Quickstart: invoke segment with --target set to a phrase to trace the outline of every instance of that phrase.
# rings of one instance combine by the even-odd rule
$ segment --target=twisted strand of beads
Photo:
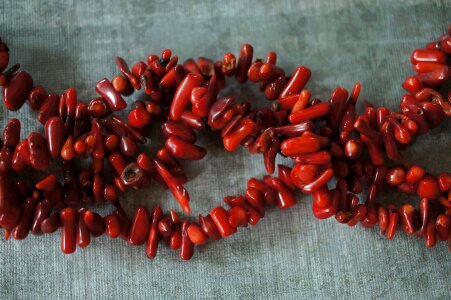
[[[5,238],[24,239],[30,231],[34,234],[52,233],[61,227],[61,250],[67,254],[89,245],[92,236],[96,237],[105,233],[112,238],[120,237],[132,245],[146,244],[145,251],[150,259],[156,255],[159,242],[163,240],[185,260],[192,258],[195,246],[232,235],[240,227],[255,226],[265,215],[267,207],[274,206],[285,209],[296,204],[295,194],[299,191],[313,196],[312,209],[315,218],[323,219],[335,216],[337,221],[352,227],[358,224],[370,228],[378,224],[382,234],[391,240],[400,226],[408,234],[424,238],[426,247],[433,247],[438,240],[448,240],[451,248],[451,174],[446,172],[434,176],[421,167],[404,161],[400,152],[413,138],[439,126],[445,118],[451,116],[451,94],[445,87],[450,78],[451,25],[447,34],[412,53],[411,61],[417,74],[404,80],[403,87],[408,93],[401,98],[400,111],[392,111],[384,107],[377,108],[365,100],[363,114],[358,114],[355,109],[361,87],[357,82],[351,92],[341,87],[335,89],[327,101],[311,97],[311,91],[304,89],[312,72],[306,67],[300,66],[288,77],[283,69],[276,65],[277,54],[269,51],[265,59],[253,59],[253,47],[247,44],[241,47],[238,59],[231,53],[226,53],[220,62],[201,57],[196,61],[189,59],[181,65],[167,48],[160,56],[152,54],[147,57],[147,62],[139,61],[131,68],[118,56],[115,61],[121,73],[110,80],[104,78],[96,84],[97,97],[86,103],[77,99],[77,91],[71,87],[61,95],[47,93],[43,86],[33,84],[33,78],[17,64],[9,67],[9,49],[0,39],[0,84],[3,88],[3,103],[8,110],[18,111],[26,101],[31,109],[38,112],[38,121],[44,125],[45,135],[33,131],[26,140],[20,140],[20,120],[11,118],[5,127],[0,155],[0,226],[4,228]],[[143,206],[136,208],[133,218],[129,218],[120,204],[119,194],[128,188],[139,189],[148,187],[152,179],[170,191],[184,212],[190,214],[189,195],[183,185],[189,179],[178,160],[201,160],[208,150],[195,144],[198,132],[207,129],[221,132],[225,150],[232,151],[241,145],[252,154],[261,153],[267,173],[261,180],[250,178],[244,195],[224,197],[224,201],[230,208],[215,207],[206,216],[200,215],[198,223],[181,220],[173,209],[166,215],[159,206],[149,210]],[[233,96],[217,97],[226,84],[226,77],[234,77],[239,84],[248,81],[258,83],[266,99],[272,102],[270,106],[253,110],[248,102],[236,103]],[[161,128],[166,138],[165,145],[152,156],[139,150],[138,144],[146,144],[145,129],[156,115],[163,114],[165,121]],[[45,172],[51,159],[60,159],[63,183],[59,182],[55,174],[50,174],[30,188],[24,179],[10,180],[9,173],[20,173],[29,168]],[[399,206],[379,203],[376,196],[389,185],[407,194],[417,194],[420,198],[418,209],[408,202]],[[144,90],[148,100],[134,102],[126,121],[114,114],[128,107],[122,96],[129,96],[138,90]],[[114,212],[103,217],[87,208],[88,203],[106,201],[114,205]],[[277,153],[292,159],[294,166],[278,165],[278,177],[273,176]],[[362,193],[365,184],[369,187],[366,201],[361,204],[358,196]],[[89,158],[90,166],[81,169],[76,160]],[[105,177],[108,166],[113,169],[111,182]],[[390,168],[384,165],[386,158],[398,164]]]

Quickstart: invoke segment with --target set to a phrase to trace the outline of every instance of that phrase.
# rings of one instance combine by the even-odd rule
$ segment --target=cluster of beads
[[[377,108],[365,100],[363,114],[356,113],[356,103],[362,86],[357,82],[351,92],[341,87],[335,89],[326,101],[311,96],[311,92],[305,88],[311,74],[307,67],[299,65],[289,77],[276,63],[276,52],[269,52],[264,59],[253,59],[253,47],[245,43],[241,48],[238,58],[227,52],[219,62],[202,57],[180,63],[168,48],[159,55],[149,54],[146,62],[140,60],[130,68],[121,57],[114,59],[121,73],[111,80],[104,78],[95,85],[98,96],[87,103],[78,99],[75,88],[69,88],[62,94],[48,94],[42,85],[34,85],[32,77],[17,64],[9,67],[9,49],[0,39],[0,84],[3,88],[3,104],[8,110],[17,111],[27,102],[31,110],[38,111],[38,121],[44,125],[44,134],[32,131],[26,139],[20,140],[21,125],[19,119],[11,119],[5,126],[0,152],[0,226],[5,230],[5,238],[24,239],[30,231],[34,234],[52,233],[61,228],[61,249],[67,254],[90,245],[91,238],[106,234],[112,238],[120,237],[132,245],[146,245],[145,250],[149,259],[156,255],[159,242],[163,241],[173,250],[180,250],[180,257],[186,261],[192,257],[195,246],[232,235],[241,227],[254,226],[263,218],[268,207],[289,208],[296,204],[296,193],[312,194],[312,214],[320,220],[334,216],[338,222],[352,227],[360,223],[364,227],[378,226],[390,241],[400,227],[408,234],[425,238],[425,247],[433,247],[438,240],[448,240],[451,246],[451,174],[446,172],[434,176],[418,165],[411,165],[402,158],[401,151],[413,138],[439,126],[451,113],[451,91],[445,91],[451,75],[451,25],[447,34],[412,53],[411,60],[416,74],[404,80],[403,87],[408,93],[402,97],[399,111],[383,107]],[[198,223],[181,220],[173,209],[166,215],[159,206],[150,210],[142,206],[136,208],[133,218],[129,218],[120,204],[119,194],[128,188],[141,189],[148,187],[152,180],[170,191],[184,212],[190,214],[189,195],[184,186],[188,178],[179,160],[200,160],[206,156],[208,150],[196,144],[198,133],[208,129],[221,132],[224,148],[231,152],[241,145],[252,154],[262,154],[267,176],[249,179],[244,195],[224,197],[227,208],[220,206],[214,208],[206,215],[199,215]],[[253,108],[249,102],[237,103],[234,96],[217,97],[225,86],[227,77],[233,77],[240,83],[250,81],[258,84],[265,98],[270,101],[269,107]],[[161,128],[166,138],[164,145],[152,155],[140,150],[147,140],[145,130],[157,115],[162,115],[165,120]],[[384,204],[377,201],[377,195],[389,185],[404,193],[419,195],[418,209],[411,204]],[[48,173],[30,189],[23,175],[18,181],[10,179],[9,173],[20,173],[29,168]],[[145,91],[146,99],[134,102],[125,121],[116,114],[128,106],[124,98],[139,90]],[[115,211],[103,217],[87,208],[91,202],[110,202]],[[61,164],[63,182],[58,182],[58,176],[47,172],[51,159]],[[277,154],[291,159],[295,166],[277,165],[278,175],[274,176]],[[366,200],[361,204],[359,197],[366,185],[368,189]],[[81,160],[90,161],[86,168],[76,162]],[[395,167],[386,167],[386,159],[396,163]]]

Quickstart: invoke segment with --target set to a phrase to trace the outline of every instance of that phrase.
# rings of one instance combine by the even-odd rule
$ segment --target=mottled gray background
[[[451,21],[451,1],[418,1],[174,1],[4,1],[0,2],[0,36],[10,45],[13,62],[19,62],[33,75],[36,82],[55,92],[74,86],[79,89],[80,98],[88,100],[95,95],[94,84],[103,76],[112,77],[117,71],[113,61],[114,55],[121,55],[131,63],[151,52],[159,53],[163,48],[170,48],[182,58],[202,55],[217,58],[227,51],[237,52],[242,43],[248,42],[254,45],[256,55],[262,57],[269,49],[278,51],[280,64],[290,72],[299,64],[309,65],[314,75],[308,86],[317,96],[326,97],[332,88],[341,85],[350,89],[358,79],[363,84],[362,97],[395,108],[403,92],[400,86],[403,78],[413,73],[408,59],[412,50],[441,35]],[[23,241],[0,241],[0,299],[135,298],[301,298],[439,298],[450,298],[451,256],[444,242],[430,250],[425,249],[422,240],[400,233],[390,242],[376,230],[367,230],[360,227],[350,229],[334,220],[316,221],[310,213],[310,199],[303,197],[299,205],[285,212],[271,210],[256,228],[243,229],[231,238],[201,247],[190,262],[180,262],[177,254],[162,246],[154,262],[146,259],[143,247],[130,247],[122,241],[102,237],[94,240],[88,248],[66,257],[60,253],[58,235],[30,237]],[[220,202],[225,195],[242,193],[246,179],[264,174],[260,157],[251,157],[241,150],[227,155],[218,144],[218,135],[201,139],[201,143],[211,149],[206,159],[198,163],[185,163],[191,181],[186,185],[192,197],[193,214],[204,212]],[[450,170],[450,125],[448,120],[445,125],[422,138],[406,153],[407,158],[420,162],[434,172]],[[129,210],[141,203],[150,207],[157,202],[166,207],[178,207],[168,193],[153,185],[151,190],[130,194],[124,199]],[[242,93],[243,100],[254,100],[255,87],[231,87],[236,92]],[[21,116],[28,131],[36,127],[36,120],[24,109]],[[392,192],[385,195],[385,200],[417,201]],[[2,128],[6,119],[18,114],[4,111],[1,105]],[[110,208],[100,206],[99,211],[108,212]]]

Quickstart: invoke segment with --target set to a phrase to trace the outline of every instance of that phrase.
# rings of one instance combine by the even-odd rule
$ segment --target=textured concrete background
[[[402,79],[412,73],[409,58],[412,50],[441,35],[451,20],[451,5],[450,1],[256,1],[155,1],[1,1],[0,5],[0,35],[10,46],[13,61],[21,63],[34,77],[36,83],[42,84],[52,91],[59,92],[70,86],[78,87],[81,100],[95,96],[94,85],[103,76],[112,77],[117,71],[113,61],[114,55],[121,55],[131,63],[151,52],[159,53],[163,48],[170,48],[182,58],[202,55],[217,59],[227,51],[237,52],[242,42],[252,43],[257,56],[264,56],[269,49],[279,52],[279,63],[290,72],[299,64],[309,65],[314,75],[308,86],[317,95],[326,98],[332,88],[341,85],[350,89],[358,79],[363,84],[362,97],[393,108],[400,102]],[[88,248],[66,257],[60,253],[58,235],[30,237],[23,241],[0,241],[0,299],[135,298],[271,298],[389,298],[393,299],[450,298],[451,256],[444,242],[430,250],[425,250],[422,240],[400,233],[390,242],[376,230],[366,230],[360,227],[350,229],[333,220],[315,221],[310,212],[310,199],[304,197],[300,204],[286,212],[272,210],[256,228],[243,229],[231,238],[202,247],[188,263],[180,262],[177,254],[161,246],[157,257],[153,262],[146,259],[143,247],[130,247],[121,240],[113,240],[103,237],[93,240]],[[220,202],[223,196],[243,192],[245,181],[252,176],[261,176],[264,172],[260,157],[251,157],[241,150],[228,154],[218,145],[218,135],[200,139],[210,150],[207,158],[198,163],[184,163],[191,179],[187,187],[192,197],[193,214],[204,212]],[[426,137],[421,137],[406,154],[408,158],[427,166],[432,173],[450,169],[450,125],[448,120],[445,125]],[[141,203],[150,207],[156,203],[169,207],[177,207],[169,194],[153,185],[151,190],[128,194],[125,200],[129,210]],[[247,100],[254,100],[255,89],[247,85],[231,88]],[[21,116],[28,131],[37,127],[34,117],[26,109]],[[385,195],[385,200],[418,201],[390,192]],[[18,114],[4,111],[1,105],[2,129],[6,119]],[[106,212],[111,208],[99,206],[99,211]]]

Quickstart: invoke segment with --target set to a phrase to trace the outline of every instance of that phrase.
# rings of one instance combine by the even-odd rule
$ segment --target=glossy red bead
[[[150,120],[150,115],[146,109],[144,108],[136,108],[132,110],[131,110],[128,116],[128,124],[135,128],[140,129],[144,128],[149,122]]]
[[[49,156],[47,150],[47,144],[45,138],[41,134],[36,132],[32,132],[28,137],[29,150],[30,154],[30,161],[32,167],[38,170],[44,170],[48,168],[49,162]]]
[[[149,212],[146,208],[141,206],[136,209],[131,225],[129,235],[129,240],[128,240],[131,245],[141,245],[145,243],[150,229],[151,223],[151,217]]]
[[[60,213],[61,223],[62,227],[61,234],[61,249],[64,254],[70,254],[76,251],[76,236],[77,216],[77,212],[72,208],[68,207],[63,209]]]
[[[190,98],[191,92],[194,88],[199,86],[204,80],[202,75],[198,74],[191,73],[186,75],[182,82],[178,86],[173,99],[170,109],[170,114],[172,119],[177,120],[181,118],[182,114],[185,110]]]
[[[85,224],[94,237],[97,237],[101,235],[105,232],[105,224],[103,218],[97,213],[87,210],[82,216]]]
[[[210,215],[205,216],[205,217],[199,214],[198,218],[199,222],[200,229],[211,239],[214,240],[218,240],[222,237],[218,229],[218,228]]]
[[[192,128],[187,125],[181,120],[167,120],[162,126],[163,133],[164,133],[166,137],[175,136],[179,137],[185,141],[190,143],[194,143],[197,139],[196,135],[192,129]]]
[[[311,137],[307,137],[301,136],[303,137],[298,137],[287,139],[281,144],[281,149],[282,153],[286,156],[297,156],[302,154],[315,152],[319,150],[321,146],[320,141],[316,138]]]
[[[234,206],[230,208],[229,213],[229,222],[232,226],[236,228],[241,227],[247,227],[248,224],[246,211],[243,207],[239,206]]]
[[[21,108],[27,98],[29,93],[33,86],[33,81],[31,76],[26,72],[20,70],[11,80],[11,81],[6,84],[3,89],[3,102],[5,106],[8,110],[15,111]]]
[[[235,150],[245,138],[253,132],[255,128],[255,123],[251,120],[248,118],[243,118],[239,123],[234,130],[233,130],[223,138],[223,142],[225,150],[231,151]]]
[[[188,229],[191,225],[188,221],[184,221],[181,228],[181,239],[180,256],[182,260],[190,260],[192,257],[194,253],[194,245],[190,238],[188,234]]]
[[[12,231],[12,235],[14,239],[19,240],[26,238],[32,226],[34,214],[35,214],[35,210],[37,203],[35,199],[31,198],[27,198],[23,204],[22,214],[16,226]]]
[[[146,245],[146,253],[147,257],[151,259],[155,257],[157,253],[159,235],[158,228],[158,224],[162,218],[163,216],[163,212],[161,208],[160,207],[156,207],[152,209],[150,230],[148,231],[148,235]]]
[[[177,158],[187,160],[199,160],[203,158],[207,154],[207,150],[205,148],[201,147],[195,145],[185,141],[175,136],[170,136],[166,141],[165,145],[168,150]]]
[[[427,176],[419,182],[417,190],[417,194],[418,194],[420,198],[426,198],[430,200],[434,200],[439,198],[440,196],[440,192],[438,184],[436,180],[436,179],[431,176]]]
[[[119,111],[124,109],[127,105],[126,103],[119,93],[114,89],[112,85],[108,79],[104,78],[96,84],[96,91],[107,101],[109,106],[112,111]]]
[[[295,124],[315,119],[325,115],[330,111],[330,104],[326,102],[322,102],[304,109],[302,109],[293,113],[289,115],[289,119],[290,123]]]
[[[42,234],[42,232],[41,227],[44,220],[49,217],[53,207],[51,201],[44,199],[37,204],[34,214],[33,221],[31,227],[31,232],[34,234]]]
[[[18,223],[20,219],[22,212],[22,208],[20,203],[19,198],[10,180],[6,176],[2,175],[0,177],[0,225],[7,230],[11,231]]]
[[[186,229],[189,238],[193,244],[197,245],[201,245],[206,243],[207,241],[207,237],[196,224],[192,224]]]
[[[120,234],[122,230],[121,224],[118,218],[115,214],[111,214],[104,217],[105,229],[106,227],[105,232],[109,237],[113,238],[117,238]]]
[[[236,232],[236,228],[232,226],[229,222],[229,215],[228,213],[223,207],[219,206],[210,211],[210,215],[213,221],[222,237],[226,237],[235,233]]]
[[[431,50],[417,49],[412,52],[411,59],[411,63],[415,65],[416,64],[422,62],[438,63],[442,64],[446,64],[447,60],[446,56],[443,52],[436,50]]]
[[[253,48],[251,45],[247,44],[243,44],[241,48],[240,49],[238,60],[236,67],[235,76],[237,81],[241,83],[243,83],[247,81],[247,73],[250,66],[251,66],[253,54]]]
[[[288,96],[299,93],[304,87],[307,83],[310,77],[311,73],[310,69],[307,69],[309,68],[302,66],[298,66],[291,76],[289,81],[279,96],[282,99]]]

